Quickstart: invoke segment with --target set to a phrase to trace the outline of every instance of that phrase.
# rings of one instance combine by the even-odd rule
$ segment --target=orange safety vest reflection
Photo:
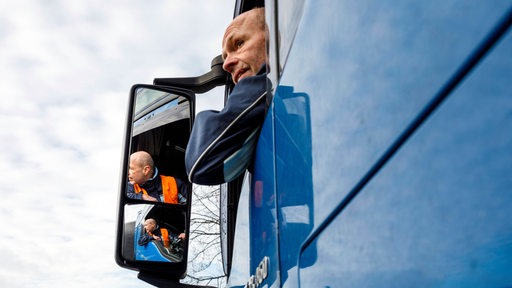
[[[164,202],[167,203],[174,204],[178,204],[178,190],[176,180],[171,176],[166,176],[160,175],[162,184],[162,190],[164,198]],[[146,195],[148,195],[147,191],[143,188],[141,188],[138,184],[134,184],[134,188],[136,193],[141,193],[141,192]]]
[[[168,230],[164,228],[162,228],[160,229],[161,233],[161,237],[164,245],[164,247],[169,248],[170,246],[170,240]]]
[[[169,248],[170,246],[170,240],[168,230],[164,228],[162,228],[160,229],[161,235],[161,240],[163,241],[164,247]],[[148,232],[148,233],[152,238],[154,234],[150,232]]]

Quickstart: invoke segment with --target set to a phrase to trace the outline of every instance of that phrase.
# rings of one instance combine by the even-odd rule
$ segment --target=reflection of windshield
[[[134,126],[136,126],[140,124],[142,122],[149,120],[154,117],[155,117],[159,114],[164,112],[178,105],[178,99],[175,100],[170,102],[152,111],[145,115],[141,118],[134,122]]]
[[[187,101],[178,104],[178,100],[175,100],[156,109],[145,114],[134,122],[133,127],[133,136],[135,136],[155,128],[184,119],[190,118],[190,113],[189,102]]]
[[[161,91],[150,89],[143,88],[139,88],[136,92],[135,110],[134,113],[137,117],[138,115],[143,110],[157,103],[162,101],[163,99],[168,98],[167,101],[170,101],[179,97],[178,95],[168,93]]]
[[[140,88],[136,90],[133,130],[133,136],[135,136],[149,130],[174,122],[190,118],[190,108],[188,100],[185,97],[175,94],[148,88]]]

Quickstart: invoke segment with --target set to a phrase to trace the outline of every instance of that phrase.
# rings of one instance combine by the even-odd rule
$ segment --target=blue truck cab
[[[270,78],[274,85],[274,97],[261,132],[255,157],[254,173],[246,177],[238,207],[229,285],[239,287],[428,287],[506,287],[512,285],[512,128],[512,2],[457,1],[265,1],[267,20],[270,29]]]
[[[221,242],[224,268],[230,287],[511,287],[512,281],[512,1],[406,1],[354,1],[268,0],[264,2],[269,35],[269,77],[273,97],[260,133],[252,168],[238,179],[221,186]],[[261,2],[237,0],[235,4],[235,16]]]

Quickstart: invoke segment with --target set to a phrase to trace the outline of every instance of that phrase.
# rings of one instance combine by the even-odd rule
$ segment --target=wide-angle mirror
[[[187,179],[184,162],[185,151],[190,134],[194,112],[194,94],[188,90],[159,86],[138,84],[133,86],[131,90],[126,135],[119,200],[118,231],[116,253],[116,259],[121,266],[138,270],[162,272],[177,278],[184,277],[186,269],[190,215],[190,204],[192,192],[192,185]]]
[[[157,206],[150,204],[127,204],[125,207],[124,228],[123,249],[123,254],[128,260],[167,262],[182,262],[184,254],[184,244],[186,239],[185,228],[186,220],[185,213],[179,210],[167,209],[163,206]]]

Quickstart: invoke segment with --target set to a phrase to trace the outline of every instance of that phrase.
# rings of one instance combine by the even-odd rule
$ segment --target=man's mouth
[[[241,69],[243,70],[239,70],[235,75],[234,80],[235,84],[239,82],[243,77],[243,76],[247,70],[245,69]]]

